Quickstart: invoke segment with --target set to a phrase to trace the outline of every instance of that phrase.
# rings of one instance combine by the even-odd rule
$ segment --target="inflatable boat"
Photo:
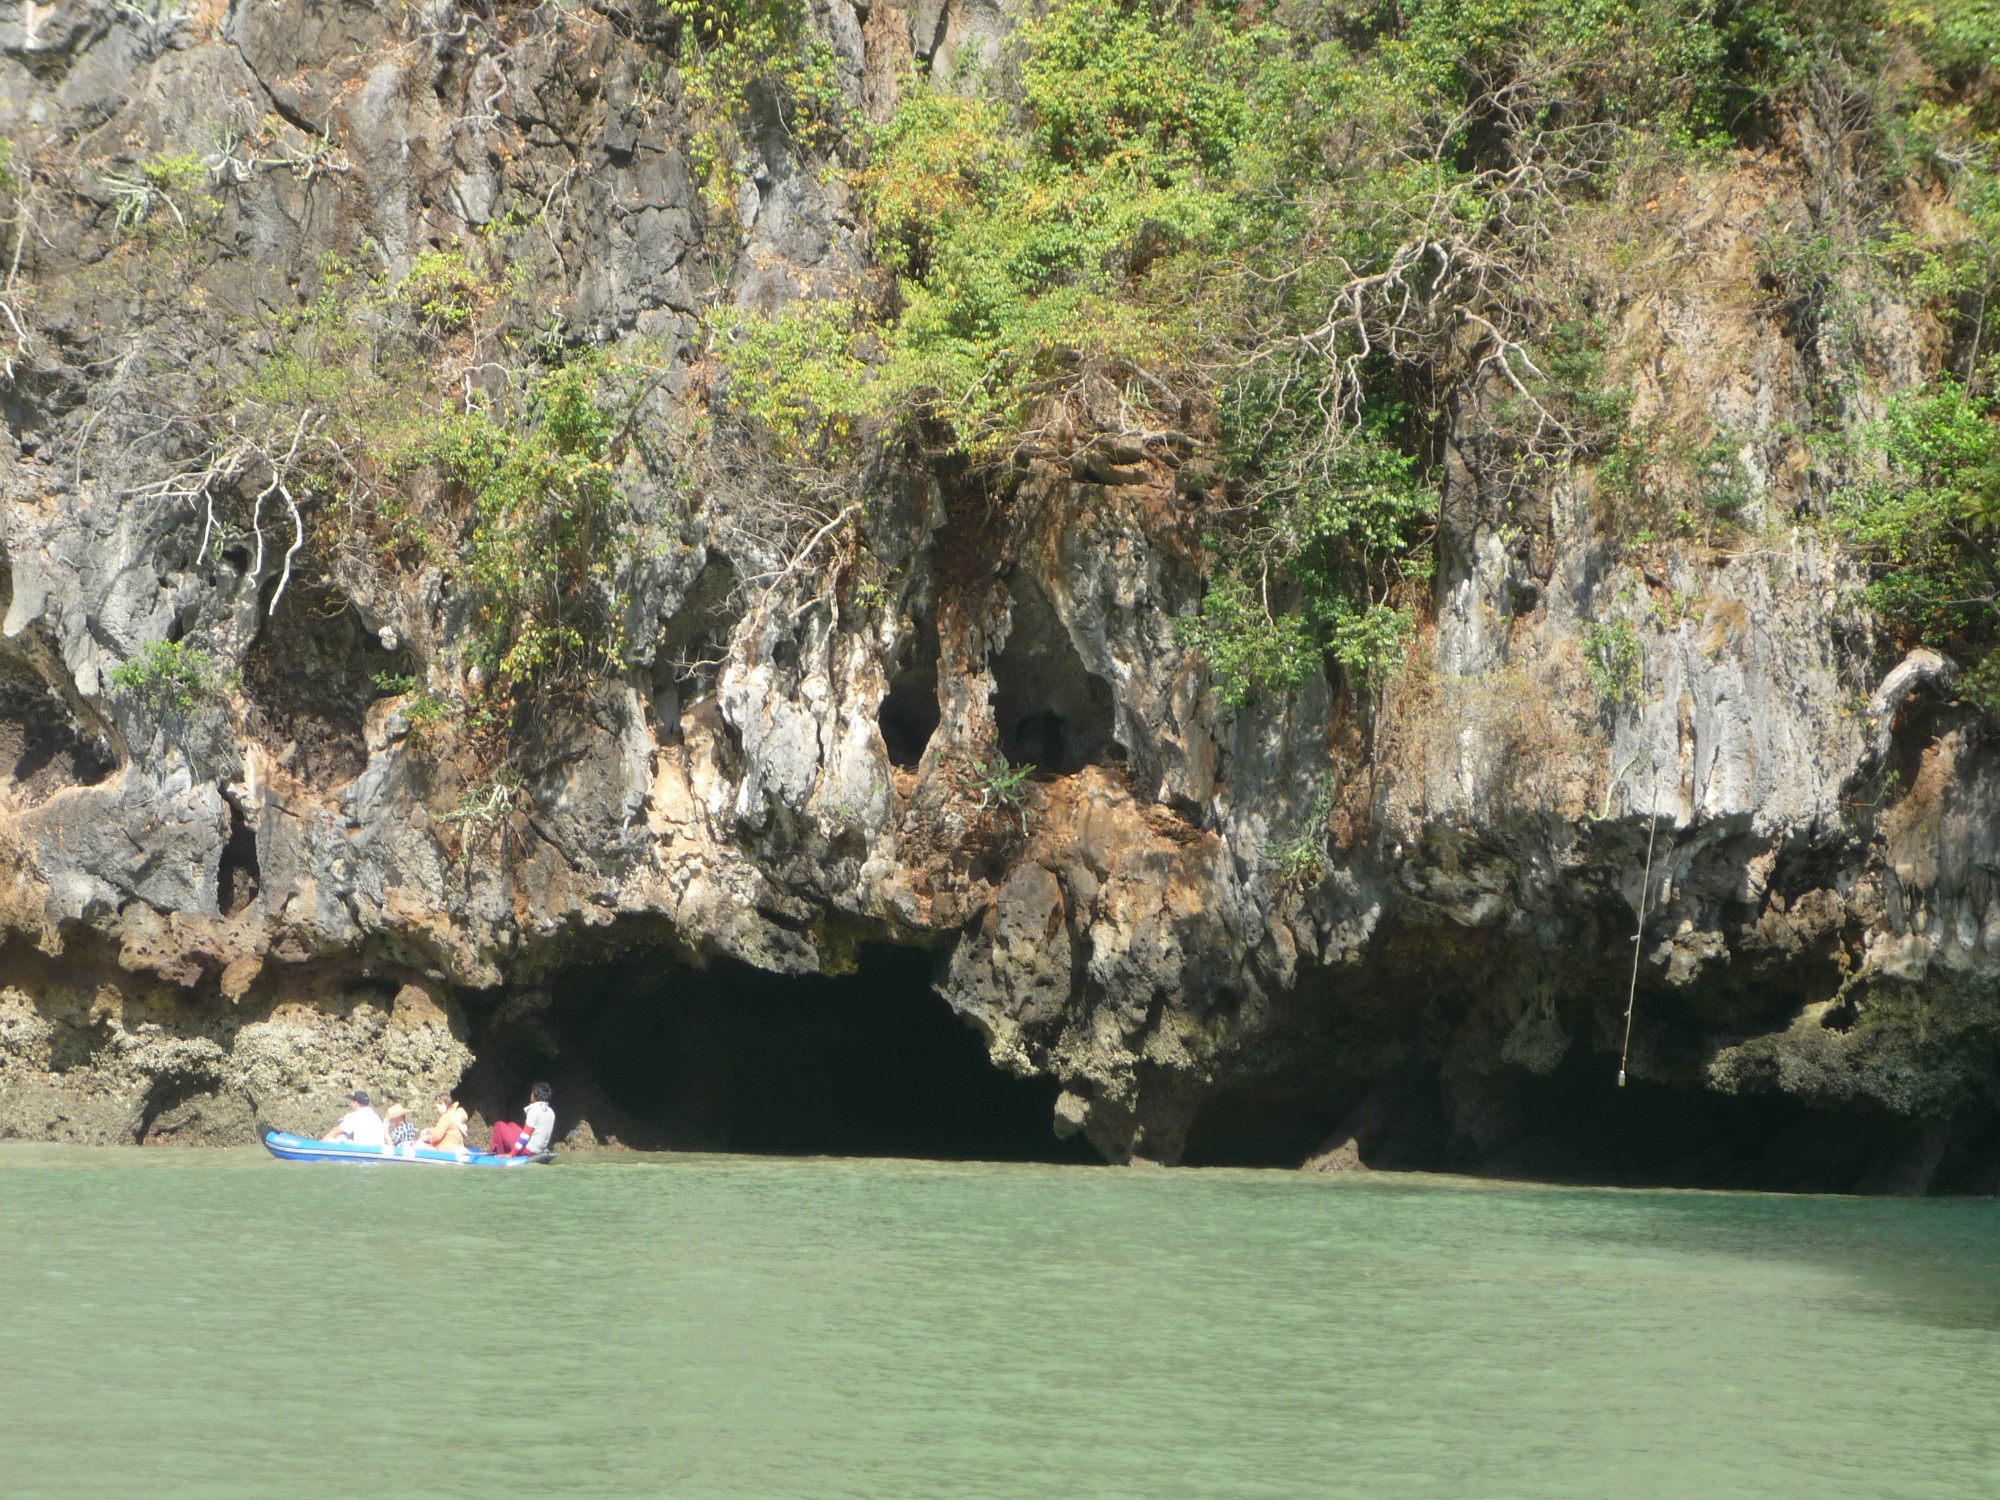
[[[414,1145],[392,1146],[370,1146],[305,1138],[261,1126],[262,1142],[275,1158],[292,1161],[358,1163],[392,1163],[503,1168],[511,1168],[551,1163],[553,1154],[545,1151],[532,1155],[505,1156],[470,1150],[449,1151]]]

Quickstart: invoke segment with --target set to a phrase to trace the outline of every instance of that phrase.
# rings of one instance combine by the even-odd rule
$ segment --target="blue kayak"
[[[280,1160],[372,1164],[392,1163],[507,1168],[551,1163],[554,1155],[544,1152],[532,1155],[506,1156],[471,1150],[449,1151],[414,1145],[396,1147],[359,1145],[349,1142],[329,1142],[267,1129],[261,1135],[268,1150]]]

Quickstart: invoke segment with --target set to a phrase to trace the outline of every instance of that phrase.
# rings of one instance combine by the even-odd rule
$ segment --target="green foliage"
[[[1619,617],[1604,621],[1592,621],[1582,631],[1585,670],[1593,687],[1604,702],[1613,705],[1636,703],[1643,689],[1643,654],[1633,624],[1626,618]]]
[[[2000,7],[1991,0],[1920,0],[1891,7],[1895,19],[1918,38],[1918,44],[1926,59],[1946,74],[1963,76],[2000,69]]]
[[[1990,650],[1961,678],[1960,695],[1995,720],[2000,722],[2000,650]]]
[[[228,680],[208,654],[179,640],[151,642],[135,656],[113,669],[110,681],[148,706],[157,715],[189,712],[200,703],[224,693]]]
[[[1296,612],[1273,606],[1267,592],[1261,595],[1245,578],[1226,572],[1209,583],[1200,614],[1176,622],[1181,641],[1203,654],[1223,707],[1234,710],[1258,692],[1283,694],[1300,686],[1318,666],[1322,653],[1307,622]]]
[[[1186,484],[1209,534],[1210,586],[1181,638],[1205,655],[1224,703],[1297,687],[1330,658],[1358,683],[1394,668],[1414,623],[1411,581],[1428,573],[1437,428],[1448,408],[1484,415],[1482,462],[1526,484],[1567,463],[1596,462],[1599,490],[1630,523],[1704,537],[1741,525],[1752,495],[1731,433],[1634,432],[1630,393],[1608,375],[1605,301],[1552,254],[1633,160],[1697,169],[1736,139],[1768,139],[1791,111],[1841,98],[1859,152],[1918,163],[1949,185],[1951,210],[1914,229],[1773,219],[1759,266],[1788,322],[1817,337],[1836,396],[1854,381],[1843,353],[1875,276],[1893,275],[1953,326],[1964,398],[1985,401],[2000,304],[2000,153],[1994,130],[2000,7],[1987,0],[1854,0],[1409,0],[1397,5],[1306,0],[1242,7],[1161,0],[1054,0],[1018,31],[1004,98],[982,77],[908,82],[893,117],[868,136],[858,178],[878,260],[898,281],[876,311],[846,299],[718,320],[721,397],[790,462],[828,461],[864,419],[903,424],[988,466],[1070,461],[1097,432],[1168,434],[1215,483]],[[1850,501],[1843,526],[1879,564],[1875,601],[1891,617],[1972,640],[1993,591],[1962,571],[1984,569],[1992,522],[1926,466],[1905,432],[1887,480]],[[798,57],[790,11],[709,12],[716,0],[686,0],[693,44],[759,27],[772,57]],[[1593,679],[1613,703],[1637,691],[1637,641],[1617,622],[1593,628]],[[1672,499],[1677,515],[1639,514],[1641,490]]]
[[[1995,591],[2000,582],[1993,551],[2000,522],[2000,433],[1993,396],[1978,396],[1957,381],[1945,378],[1928,390],[1905,395],[1892,402],[1882,423],[1870,434],[1869,447],[1882,463],[1883,473],[1838,499],[1833,517],[1849,541],[1873,562],[1875,575],[1869,587],[1870,602],[1889,621],[1917,639],[1940,645],[1976,649],[1995,636]]]
[[[1226,177],[1253,125],[1253,102],[1247,87],[1262,29],[1238,30],[1214,12],[1064,0],[1020,31],[1022,108],[1013,112],[994,100],[912,87],[894,117],[874,135],[863,184],[885,260],[901,274],[901,314],[887,334],[871,405],[889,415],[915,414],[948,422],[958,440],[977,453],[997,455],[1031,417],[1037,398],[1064,384],[1081,360],[1149,364],[1187,354],[1195,345],[1186,310],[1154,271],[1177,256],[1226,253],[1245,224]]]
[[[184,153],[151,157],[129,173],[102,173],[99,180],[115,202],[117,228],[122,232],[135,232],[170,216],[175,235],[189,236],[212,220],[222,206],[211,190],[211,175],[197,154]]]
[[[1288,838],[1264,843],[1262,853],[1273,879],[1282,889],[1303,890],[1317,883],[1325,872],[1328,822],[1332,812],[1334,794],[1332,784],[1323,784],[1312,802],[1299,830]]]
[[[1216,26],[1199,10],[1188,27],[1172,26],[1173,12],[1154,7],[1072,3],[1052,6],[1027,34],[1022,75],[1023,97],[1040,157],[1049,163],[1077,166],[1119,160],[1164,183],[1186,167],[1226,167],[1246,129],[1248,103],[1237,66],[1209,54],[1209,46],[1241,51],[1240,35]]]
[[[465,394],[458,381],[441,379],[435,365],[440,339],[501,298],[498,278],[475,268],[462,252],[429,251],[417,257],[406,276],[394,278],[330,254],[321,262],[317,296],[274,329],[275,349],[231,392],[237,428],[266,426],[282,449],[302,416],[327,440],[310,454],[324,490],[373,497],[365,519],[344,507],[343,515],[378,527],[384,548],[416,559],[435,555],[439,546],[410,502],[408,480],[429,467],[449,403],[462,408]]]
[[[661,0],[661,7],[677,24],[682,95],[697,124],[689,153],[712,208],[725,213],[733,206],[734,158],[744,141],[755,134],[760,113],[766,113],[803,154],[824,150],[838,139],[842,100],[835,57],[826,42],[813,33],[805,0]]]
[[[736,406],[771,434],[782,453],[793,460],[825,455],[830,445],[843,440],[863,408],[857,398],[868,372],[856,351],[855,309],[845,302],[806,301],[794,305],[775,318],[746,317],[725,311],[712,320],[718,358],[729,379],[728,394]]]
[[[1697,480],[1696,502],[1708,516],[1727,525],[1737,522],[1752,499],[1751,488],[1740,457],[1741,437],[1730,430],[1718,430],[1698,453],[1693,464]]]
[[[428,250],[417,256],[398,286],[397,294],[430,328],[446,332],[455,331],[470,321],[481,299],[483,279],[473,269],[460,251]]]
[[[1548,378],[1544,398],[1564,412],[1571,420],[1586,427],[1597,439],[1593,447],[1613,441],[1626,431],[1633,399],[1628,387],[1612,382],[1605,357],[1614,332],[1601,317],[1566,317],[1550,326],[1536,355]]]
[[[1371,411],[1361,429],[1338,447],[1318,441],[1317,418],[1300,387],[1260,375],[1239,380],[1226,392],[1220,425],[1228,471],[1261,497],[1256,520],[1233,546],[1216,545],[1227,562],[1211,583],[1199,617],[1180,622],[1183,641],[1203,652],[1224,705],[1234,709],[1256,692],[1286,692],[1305,682],[1328,654],[1356,681],[1365,682],[1395,665],[1414,622],[1407,606],[1394,602],[1401,582],[1429,572],[1424,540],[1436,504],[1413,456],[1394,447],[1388,434],[1408,415],[1400,406]],[[1270,581],[1275,572],[1284,582],[1275,600]]]
[[[623,646],[617,577],[629,546],[629,510],[608,457],[617,418],[596,399],[603,362],[586,358],[560,368],[535,382],[520,420],[503,420],[481,410],[451,422],[435,450],[445,472],[469,503],[473,519],[463,558],[475,599],[475,663],[494,674],[492,688],[505,702],[522,703],[576,685],[616,664]]]
[[[1297,686],[1329,655],[1360,681],[1394,666],[1412,624],[1409,579],[1425,576],[1435,500],[1423,457],[1440,402],[1453,388],[1506,371],[1521,393],[1495,445],[1528,469],[1614,451],[1631,403],[1603,370],[1608,329],[1532,280],[1538,248],[1561,236],[1565,201],[1596,192],[1625,142],[1708,142],[1730,123],[1719,85],[1777,87],[1776,42],[1806,47],[1810,24],[1782,6],[1756,22],[1688,0],[1418,0],[1396,7],[1288,3],[1252,10],[1160,0],[1056,0],[1016,36],[1017,98],[995,98],[975,79],[906,87],[894,116],[871,135],[860,180],[879,259],[900,281],[889,318],[874,328],[847,302],[728,322],[726,399],[792,457],[840,440],[862,416],[918,424],[986,464],[1046,455],[1061,463],[1092,431],[1188,425],[1215,447],[1222,484],[1196,493],[1220,505],[1208,598],[1182,635],[1207,657],[1225,702]],[[1476,284],[1479,325],[1520,343],[1504,349],[1472,340],[1451,299]]]
[[[1258,692],[1283,693],[1299,687],[1319,665],[1323,652],[1308,621],[1297,612],[1274,608],[1244,578],[1227,572],[1209,584],[1200,615],[1176,622],[1182,642],[1202,653],[1223,706],[1234,710]]]
[[[960,781],[965,790],[976,797],[979,810],[984,811],[996,809],[1019,810],[1025,806],[1027,785],[1037,769],[1031,764],[1012,765],[1002,752],[995,750],[990,758],[969,757],[961,770]]]

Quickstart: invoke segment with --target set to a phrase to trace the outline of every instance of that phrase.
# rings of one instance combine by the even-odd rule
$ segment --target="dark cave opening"
[[[260,888],[260,871],[255,831],[233,798],[224,797],[229,815],[230,831],[218,862],[217,889],[217,908],[224,916],[237,916],[254,901]]]
[[[914,770],[942,720],[942,713],[938,698],[938,667],[940,648],[935,622],[923,616],[905,658],[890,675],[886,693],[878,709],[878,724],[890,762],[898,768]]]
[[[909,949],[864,944],[855,973],[837,977],[777,975],[725,958],[700,969],[680,966],[646,950],[558,975],[537,1045],[522,1035],[487,1052],[466,1092],[476,1105],[517,1111],[533,1078],[550,1078],[564,1129],[597,1102],[600,1137],[606,1121],[630,1145],[749,1153],[1085,1163],[1099,1160],[1082,1138],[1058,1139],[1053,1131],[1054,1081],[1015,1079],[993,1066],[978,1035],[932,989],[933,955]]]
[[[735,569],[726,557],[711,554],[688,587],[677,610],[661,626],[653,644],[653,660],[647,694],[648,716],[661,743],[678,743],[684,712],[712,689],[714,676],[723,657],[733,617],[729,605],[737,584]]]
[[[1822,1108],[1774,1091],[1734,1094],[1635,1079],[1620,1089],[1615,1057],[1578,1050],[1547,1077],[1516,1069],[1451,1077],[1423,1067],[1380,1081],[1273,1080],[1221,1089],[1207,1101],[1191,1127],[1182,1160],[1185,1165],[1296,1166],[1316,1152],[1352,1138],[1365,1165],[1378,1170],[1442,1171],[1522,1180],[1627,1186],[1844,1193],[1991,1192],[2000,1187],[1991,1124],[1900,1119],[1878,1110]]]
[[[344,596],[330,585],[303,580],[294,583],[265,620],[243,663],[243,685],[249,702],[248,723],[253,733],[273,746],[289,746],[289,769],[306,783],[341,786],[360,775],[367,762],[364,726],[368,706],[385,691],[382,681],[411,667],[407,651],[389,649]]]
[[[33,803],[66,786],[99,784],[116,770],[116,756],[103,736],[88,731],[27,660],[12,652],[0,652],[0,778],[12,784],[16,798]]]
[[[1039,586],[1022,574],[1009,584],[1013,602],[1009,632],[1000,655],[993,660],[994,714],[1002,753],[1015,765],[1031,765],[1045,772],[1066,776],[1107,758],[1116,758],[1114,699],[1109,682],[1087,669],[1055,610]]]

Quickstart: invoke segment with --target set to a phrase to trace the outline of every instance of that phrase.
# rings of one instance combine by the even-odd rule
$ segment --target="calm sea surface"
[[[1980,1496],[2000,1495],[2000,1204],[1496,1187],[1434,1180],[696,1157],[609,1158],[508,1173],[278,1164],[253,1151],[212,1153],[0,1147],[0,1493],[10,1497],[322,1497],[906,1497],[1454,1496]]]

